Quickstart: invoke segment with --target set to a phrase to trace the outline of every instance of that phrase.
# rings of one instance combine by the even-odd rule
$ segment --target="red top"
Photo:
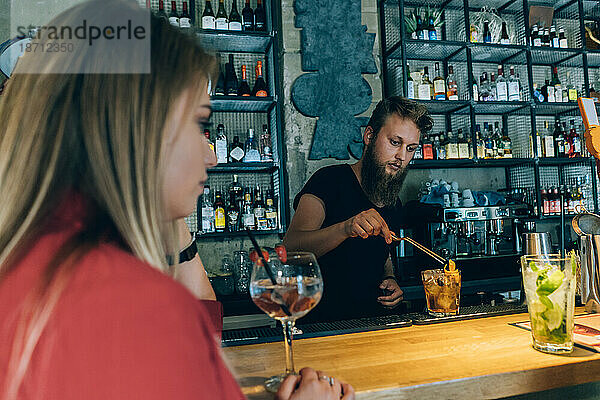
[[[150,400],[179,399],[239,399],[244,397],[222,358],[215,336],[217,332],[204,303],[198,301],[180,284],[113,244],[103,242],[84,256],[79,262],[36,347],[20,393],[19,399],[69,400],[142,399]],[[14,337],[20,309],[27,294],[37,283],[42,271],[61,244],[81,227],[85,211],[82,201],[76,197],[67,207],[61,207],[49,226],[11,273],[0,284],[0,393],[7,368],[10,346]],[[220,314],[220,305],[211,302],[210,306]]]

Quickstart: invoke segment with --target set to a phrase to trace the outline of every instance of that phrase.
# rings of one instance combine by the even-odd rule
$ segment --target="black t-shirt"
[[[301,322],[352,318],[380,313],[384,309],[377,301],[377,297],[381,296],[380,284],[384,275],[384,265],[390,253],[390,248],[382,236],[370,237],[366,239],[358,237],[347,239],[338,246],[318,259],[324,282],[324,292],[320,303]],[[325,208],[325,218],[320,229],[345,221],[363,211],[373,208],[380,213],[392,231],[397,232],[401,225],[400,200],[395,207],[378,208],[368,199],[349,164],[323,167],[313,175],[295,198],[293,206],[295,210],[303,194],[312,194],[323,201]]]

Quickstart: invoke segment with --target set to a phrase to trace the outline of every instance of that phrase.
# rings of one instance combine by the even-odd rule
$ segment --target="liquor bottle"
[[[457,159],[459,158],[458,147],[458,142],[456,138],[451,130],[450,129],[447,133],[447,140],[445,144],[446,154],[446,159]]]
[[[488,83],[487,80],[487,72],[483,72],[480,78],[479,93],[479,100],[482,101],[489,101],[491,96],[490,92],[490,88]]]
[[[269,132],[268,125],[264,124],[262,128],[262,132],[260,136],[259,145],[259,150],[261,158],[261,161],[266,162],[273,162],[273,153],[271,143],[271,135]]]
[[[422,75],[422,81],[418,87],[418,96],[420,100],[431,100],[434,91],[433,89],[433,85],[429,79],[428,67],[424,67],[424,71]]]
[[[544,187],[541,191],[542,205],[543,203],[542,215],[550,215],[550,201],[547,188],[546,190]]]
[[[266,31],[267,29],[265,8],[263,7],[262,0],[257,0],[257,6],[254,12],[255,28],[256,31]]]
[[[496,78],[494,73],[490,73],[489,93],[490,93],[489,97],[489,101],[496,101],[497,99],[497,95]]]
[[[428,134],[424,134],[423,137],[422,143],[422,147],[423,159],[427,160],[431,160],[435,159],[434,155],[433,146],[431,139]]]
[[[545,47],[550,47],[551,45],[549,30],[548,28],[544,28],[544,33],[542,39],[542,46]]]
[[[164,0],[159,0],[159,6],[157,14],[158,17],[167,21],[168,21],[168,17],[164,9]]]
[[[412,159],[415,160],[419,160],[423,159],[423,153],[422,144],[422,140],[420,140],[420,142],[416,149],[414,151]]]
[[[218,30],[228,30],[229,28],[227,15],[225,9],[224,0],[219,0],[219,6],[217,14],[215,20],[215,28]]]
[[[254,135],[254,131],[251,127],[248,130],[248,136],[247,140],[245,144],[245,155],[243,161],[246,162],[260,162],[260,154],[258,148],[258,144],[256,139]]]
[[[511,101],[521,101],[520,92],[521,94],[520,88],[519,81],[516,79],[513,66],[511,66],[510,69],[510,73],[508,81],[508,100]]]
[[[434,25],[434,20],[433,16],[430,16],[429,19],[428,28],[429,40],[438,40],[437,36],[437,32]]]
[[[506,45],[510,44],[510,40],[507,31],[507,26],[505,21],[502,22],[502,27],[500,40],[500,44],[504,44]]]
[[[237,94],[238,86],[238,81],[235,70],[233,58],[233,54],[229,54],[229,61],[226,67],[225,85],[226,95],[230,96],[234,96]]]
[[[545,84],[542,88],[542,92],[546,98],[548,102],[556,102],[555,93],[555,89],[553,85],[551,85],[549,80],[547,79]]]
[[[176,5],[176,1],[171,1],[171,11],[169,15],[169,22],[171,25],[179,27],[179,15],[177,12]]]
[[[570,125],[569,136],[568,140],[569,144],[568,157],[570,158],[577,157],[581,157],[581,141],[579,136],[575,128],[575,124],[574,120],[570,120]]]
[[[481,129],[479,124],[477,124],[475,129],[476,141],[476,154],[478,159],[482,159],[485,158],[485,143],[482,137]]]
[[[215,21],[215,15],[213,11],[211,2],[210,0],[206,0],[204,9],[201,20],[201,25],[202,29],[214,29],[216,28]]]
[[[201,231],[203,234],[215,232],[215,216],[213,204],[210,197],[210,186],[205,186],[203,191],[201,211],[201,227],[202,225]]]
[[[485,146],[485,158],[487,159],[494,158],[497,152],[494,148],[494,144],[492,136],[492,133],[488,123],[484,121],[484,127],[483,134]]]
[[[429,36],[428,21],[424,19],[422,23],[422,39],[427,40],[429,40]]]
[[[474,75],[472,75],[472,79],[473,87],[472,85],[473,96],[473,100],[476,101],[480,101],[480,95],[479,86],[476,79]]]
[[[207,141],[210,149],[211,149],[214,154],[215,151],[215,147],[213,142],[211,141],[210,136],[210,130],[208,129],[204,129],[204,134]]]
[[[492,138],[493,142],[493,146],[494,158],[502,158],[504,155],[501,130],[498,122],[495,122],[494,125],[493,136]]]
[[[188,3],[187,1],[183,1],[182,10],[182,14],[180,15],[179,22],[179,27],[183,29],[190,29],[191,27],[191,17],[188,10]]]
[[[242,75],[241,82],[238,88],[237,93],[238,96],[251,96],[251,91],[247,81],[247,78],[246,65],[242,65],[241,70],[242,68]]]
[[[530,139],[530,157],[534,157],[534,151],[533,136],[535,136],[536,148],[536,153],[539,158],[543,157],[543,145],[542,140],[543,140],[540,134],[539,135],[539,130],[536,130],[536,132],[531,134]]]
[[[553,72],[552,79],[550,83],[550,85],[554,87],[554,94],[555,102],[562,102],[562,88],[561,83],[559,79],[556,66],[553,67]]]
[[[437,142],[434,142],[434,146],[436,146],[436,158],[439,160],[443,160],[447,159],[446,147],[446,143],[445,136],[443,132],[440,132],[436,139]]]
[[[510,138],[506,129],[504,129],[504,131],[503,135],[501,139],[503,150],[503,158],[511,158],[513,157],[512,152],[512,142]]]
[[[416,37],[414,38],[423,40],[424,38],[424,33],[423,28],[422,19],[420,15],[417,15],[416,20],[416,29],[415,31]]]
[[[233,181],[230,183],[228,191],[229,191],[230,199],[233,195],[234,200],[237,204],[244,200],[243,199],[243,195],[244,193],[243,188],[239,182],[238,181],[238,175],[234,174],[233,177]]]
[[[252,194],[250,188],[246,188],[244,192],[244,199],[242,213],[242,222],[244,229],[248,228],[254,230],[256,226],[255,223],[255,218],[252,205]]]
[[[229,152],[229,161],[232,162],[242,162],[243,159],[245,155],[245,152],[242,144],[239,139],[239,136],[234,136],[233,141],[231,144]]]
[[[557,48],[561,47],[560,46],[559,37],[557,36],[556,29],[554,25],[552,25],[550,29],[550,47]]]
[[[568,101],[575,102],[577,101],[578,94],[577,91],[572,82],[570,74],[570,71],[567,71],[567,85],[566,85],[568,96]]]
[[[552,130],[549,125],[549,121],[544,121],[545,134],[543,138],[544,144],[544,156],[551,158],[556,156],[554,140],[554,134]]]
[[[217,128],[217,136],[215,142],[215,150],[216,154],[217,164],[227,164],[227,152],[228,154],[227,138],[225,134],[225,128],[223,124],[219,124]]]
[[[535,101],[539,103],[543,103],[545,100],[545,98],[540,89],[538,89],[538,87],[537,83],[533,83],[533,97]]]
[[[439,64],[437,61],[435,64],[435,77],[433,81],[434,93],[434,100],[446,100],[446,90],[445,81],[443,77],[441,77]]]
[[[410,73],[410,68],[408,64],[406,65],[407,71],[407,97],[410,99],[415,99],[415,83]]]
[[[465,137],[462,129],[458,129],[458,158],[461,159],[467,159],[471,158],[470,156],[469,147],[469,143],[467,139]]]
[[[447,96],[448,100],[459,100],[458,93],[458,87],[455,76],[454,75],[453,66],[448,66],[448,76],[446,80],[446,84]]]
[[[555,157],[565,157],[564,138],[561,125],[559,120],[557,119],[555,123],[554,134]]]
[[[263,78],[262,65],[262,61],[257,61],[257,65],[255,70],[256,78],[252,93],[253,96],[262,97],[268,97],[267,86]]]
[[[562,206],[560,198],[559,189],[556,187],[554,187],[553,191],[554,211],[554,215],[560,215]]]
[[[242,27],[243,31],[253,31],[254,29],[254,12],[252,8],[250,6],[250,0],[245,0],[245,6],[242,11]]]
[[[484,23],[483,34],[483,42],[486,43],[492,43],[492,36],[489,27],[489,21],[486,20]]]
[[[219,75],[216,86],[215,85],[214,94],[216,96],[221,96],[226,94],[225,83],[225,77],[223,72],[223,68],[220,68]],[[226,64],[225,69],[225,70],[228,68]],[[219,65],[221,65],[219,60]]]
[[[498,65],[498,75],[496,79],[496,101],[508,101],[508,88],[506,79],[504,78],[503,69],[502,65]]]
[[[559,30],[559,47],[562,48],[568,48],[568,44],[567,39],[565,35],[565,31],[564,28],[561,27]]]
[[[538,30],[538,28],[537,24],[532,27],[531,37],[532,45],[532,46],[536,47],[540,47],[542,46],[541,39],[541,34]]]
[[[473,24],[471,24],[470,29],[470,40],[472,43],[476,43],[481,41],[480,39],[479,30],[477,26]]]
[[[230,11],[228,24],[229,30],[234,31],[242,31],[242,19],[238,11],[237,6],[237,0],[233,0],[232,5],[231,11]]]
[[[226,227],[226,223],[225,204],[222,197],[221,191],[216,190],[215,195],[215,201],[213,207],[214,207],[215,221],[215,232],[224,232]]]
[[[267,225],[269,230],[274,230],[278,228],[278,213],[276,208],[273,194],[273,190],[269,189],[266,195],[266,199],[265,216],[267,220]]]
[[[256,230],[268,230],[268,222],[266,218],[265,207],[262,199],[261,188],[257,185],[255,192],[255,199],[253,211],[256,223]]]
[[[239,231],[240,211],[237,201],[234,194],[230,193],[230,200],[226,210],[227,220],[227,232],[235,232]]]

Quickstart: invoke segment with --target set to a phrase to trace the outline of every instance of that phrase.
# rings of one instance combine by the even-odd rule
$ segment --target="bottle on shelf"
[[[422,25],[422,39],[425,40],[429,40],[429,29],[428,20],[424,19],[423,18]]]
[[[450,129],[447,133],[447,140],[445,144],[446,154],[446,159],[457,159],[459,158],[458,147],[458,142],[456,138],[451,130]]]
[[[204,134],[209,146],[209,147],[213,152],[214,154],[215,150],[215,147],[213,142],[211,141],[210,136],[210,130],[208,129],[204,129]]]
[[[242,76],[241,81],[238,88],[237,93],[238,96],[251,96],[252,92],[251,91],[247,80],[247,76],[246,65],[242,65],[241,69],[242,71]]]
[[[489,97],[489,101],[496,101],[497,99],[497,95],[496,78],[494,73],[490,73],[489,93],[490,93]]]
[[[242,31],[242,19],[238,11],[237,6],[237,0],[233,0],[232,5],[232,7],[229,15],[228,26],[229,30],[234,31]]]
[[[543,137],[544,146],[543,147],[544,153],[544,157],[552,158],[556,156],[554,134],[550,126],[548,121],[544,121],[545,134]]]
[[[504,153],[502,139],[502,135],[500,127],[498,122],[495,122],[494,125],[493,136],[492,138],[493,142],[493,146],[494,158],[502,158],[504,157]]]
[[[554,213],[554,215],[560,215],[561,213],[562,203],[561,205],[560,195],[558,187],[554,187],[553,190]]]
[[[229,161],[232,162],[242,162],[243,159],[245,155],[245,152],[242,144],[240,140],[238,135],[234,136],[233,141],[231,144],[229,152]]]
[[[245,5],[242,11],[242,27],[243,31],[254,31],[254,12],[253,10],[250,6],[250,0],[245,0]]]
[[[419,15],[417,15],[416,18],[416,22],[415,39],[419,39],[423,40],[424,38],[424,33],[423,28],[422,17]]]
[[[436,159],[439,160],[443,160],[447,159],[446,148],[446,143],[445,136],[443,132],[444,131],[440,131],[439,135],[435,137],[434,146],[436,150]]]
[[[266,218],[265,207],[264,203],[262,199],[261,189],[258,184],[255,191],[255,199],[253,207],[253,211],[255,219],[256,229],[263,231],[268,229],[268,222]]]
[[[561,27],[559,30],[559,47],[562,48],[568,48],[568,44],[564,28]]]
[[[473,100],[478,101],[480,101],[480,95],[479,86],[476,79],[474,75],[472,75],[472,88]]]
[[[215,215],[215,231],[219,233],[225,232],[226,226],[225,204],[222,196],[221,191],[217,190],[215,193],[215,201],[213,206]]]
[[[274,230],[278,228],[278,214],[273,195],[273,190],[267,190],[266,199],[265,216],[267,220],[267,226],[269,230]]]
[[[478,123],[475,128],[476,144],[476,154],[478,159],[484,159],[485,157],[486,149],[484,140],[482,136],[481,129],[480,125]]]
[[[537,47],[541,47],[542,45],[541,40],[542,42],[542,36],[540,32],[538,31],[538,27],[536,23],[532,28],[531,32],[531,36],[532,46]]]
[[[429,17],[428,26],[428,32],[429,40],[438,40],[437,33],[434,23],[434,17],[432,16]]]
[[[508,101],[522,101],[521,92],[520,81],[516,78],[514,68],[512,65],[510,68],[510,72],[508,80]]]
[[[510,41],[507,30],[507,26],[506,21],[503,21],[502,24],[500,40],[500,44],[506,45],[510,44]]]
[[[448,100],[455,100],[453,101],[459,100],[458,91],[458,85],[454,74],[453,67],[452,65],[448,66],[448,76],[446,80],[446,86],[447,96]]]
[[[216,29],[215,20],[215,15],[212,7],[211,0],[206,0],[204,9],[201,20],[201,25],[202,29]]]
[[[257,0],[257,6],[255,10],[254,11],[254,19],[255,23],[254,26],[256,31],[260,31],[264,32],[267,31],[266,18],[265,8],[264,7],[262,3],[262,0]]]
[[[203,234],[215,232],[215,216],[213,204],[210,194],[210,186],[206,185],[203,191],[201,210],[201,231]]]
[[[562,96],[562,88],[561,83],[558,76],[557,67],[555,66],[554,65],[553,70],[552,79],[550,83],[550,85],[554,87],[554,96],[555,102],[561,102],[563,101]]]
[[[418,98],[421,100],[431,100],[434,91],[432,82],[429,80],[429,76],[428,67],[424,67],[424,71],[422,75],[422,80],[418,87]]]
[[[541,189],[542,209],[542,215],[546,216],[551,214],[550,203],[550,197],[546,188]]]
[[[226,95],[233,96],[237,95],[238,87],[238,80],[236,74],[234,65],[233,54],[229,54],[229,61],[226,65],[225,87]]]
[[[484,158],[488,159],[495,158],[497,152],[494,148],[494,143],[490,126],[487,122],[484,122],[484,126],[483,135],[485,146],[485,156]]]
[[[568,139],[569,146],[568,151],[568,157],[570,158],[577,157],[581,157],[582,152],[581,151],[581,141],[575,127],[575,122],[572,118],[570,121],[570,127]]]
[[[268,125],[264,124],[262,128],[262,132],[260,136],[259,145],[259,150],[261,158],[261,161],[266,162],[273,162],[273,153],[271,143],[271,135],[269,132]]]
[[[225,128],[223,124],[219,124],[217,128],[217,135],[215,141],[215,149],[217,164],[226,164],[228,160],[228,153],[227,138],[225,134]]]
[[[537,130],[531,134],[530,138],[530,157],[534,157],[534,135],[535,137],[535,144],[537,157],[543,157],[543,148],[542,137],[539,132],[539,129],[535,129]]]
[[[435,77],[433,81],[434,95],[434,100],[446,100],[446,90],[445,81],[443,77],[441,76],[439,62],[435,62]]]
[[[230,192],[230,198],[229,203],[226,210],[227,221],[227,232],[236,232],[240,230],[239,224],[240,220],[240,211],[238,203],[234,193]]]
[[[159,0],[159,5],[158,9],[157,14],[158,17],[168,21],[168,17],[165,11],[164,6],[164,0]]]
[[[422,149],[423,159],[427,160],[431,160],[435,159],[432,140],[428,134],[424,134],[423,136],[422,145]]]
[[[218,77],[216,86],[215,86],[213,95],[218,96],[222,96],[226,94],[225,85],[225,77],[223,71],[224,68],[219,68],[219,75]],[[220,58],[218,55],[218,65],[221,66]],[[225,69],[227,68],[226,66]]]
[[[472,43],[476,43],[481,41],[480,34],[478,27],[474,24],[471,24],[470,27],[470,40]]]
[[[257,141],[254,135],[254,131],[251,127],[248,130],[248,136],[247,140],[245,144],[245,155],[243,161],[246,162],[261,162],[260,154]]]
[[[540,89],[538,89],[538,87],[537,83],[533,83],[533,97],[535,101],[539,103],[543,103],[546,100]]]
[[[566,87],[567,91],[568,101],[572,102],[576,102],[577,100],[578,95],[577,90],[573,84],[571,78],[570,71],[567,71],[566,75],[567,77],[567,82]]]
[[[542,46],[545,47],[550,47],[551,45],[549,30],[548,28],[544,28],[544,30],[542,40]]]
[[[555,157],[565,157],[565,148],[564,135],[561,124],[559,119],[556,119],[554,131],[554,141],[555,153]]]
[[[479,101],[490,101],[491,99],[491,93],[490,86],[487,79],[487,72],[483,72],[480,78],[479,93]]]
[[[506,79],[504,78],[503,69],[502,65],[498,65],[498,75],[496,79],[496,101],[508,101],[508,87]]]
[[[512,150],[512,141],[508,135],[507,128],[503,129],[503,135],[501,139],[503,151],[503,158],[511,158],[513,157]]]
[[[472,158],[470,151],[469,141],[468,141],[463,132],[463,129],[459,129],[458,132],[458,158],[461,159],[468,159]]]
[[[191,21],[191,17],[188,10],[188,3],[187,1],[183,1],[182,8],[182,12],[179,18],[179,27],[183,29],[191,29],[192,26]]]
[[[556,29],[554,25],[553,24],[550,28],[550,47],[557,48],[559,48],[560,47],[559,38],[556,32]]]
[[[268,95],[267,86],[265,81],[263,77],[262,61],[257,61],[255,72],[256,76],[255,83],[252,91],[252,95],[258,97],[267,97]]]
[[[179,27],[179,14],[177,13],[176,2],[177,1],[171,1],[171,11],[169,15],[169,23],[174,26]]]
[[[233,181],[230,183],[228,191],[229,189],[230,199],[233,195],[234,200],[238,203],[242,201],[243,201],[243,188],[239,182],[238,179],[238,175],[234,174],[233,177]]]
[[[415,83],[410,73],[410,68],[408,64],[408,62],[406,66],[407,70],[407,98],[411,99],[415,99]]]
[[[229,28],[228,21],[229,23],[228,18],[225,9],[224,0],[219,0],[219,6],[215,20],[215,29],[220,30],[228,30]]]
[[[252,194],[250,188],[246,188],[244,192],[244,199],[242,213],[242,224],[244,229],[249,229],[254,230],[256,227],[255,222],[255,218],[253,210],[252,201]]]
[[[486,43],[492,43],[492,37],[491,32],[489,28],[489,21],[485,20],[487,21],[484,21],[483,35],[483,42]]]

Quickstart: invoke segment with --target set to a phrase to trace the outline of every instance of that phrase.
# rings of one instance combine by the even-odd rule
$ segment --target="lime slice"
[[[563,312],[557,307],[548,308],[543,314],[542,312],[542,318],[546,321],[547,327],[549,331],[553,331],[561,325],[563,318]]]
[[[534,272],[538,272],[539,269],[534,261],[529,261],[529,268]]]
[[[552,301],[546,296],[542,295],[539,296],[540,301],[543,305],[544,306],[544,310],[542,311],[554,309]]]
[[[536,292],[539,296],[546,296],[552,293],[561,285],[563,280],[565,276],[563,272],[559,270],[555,270],[549,277],[542,280],[538,285]]]

